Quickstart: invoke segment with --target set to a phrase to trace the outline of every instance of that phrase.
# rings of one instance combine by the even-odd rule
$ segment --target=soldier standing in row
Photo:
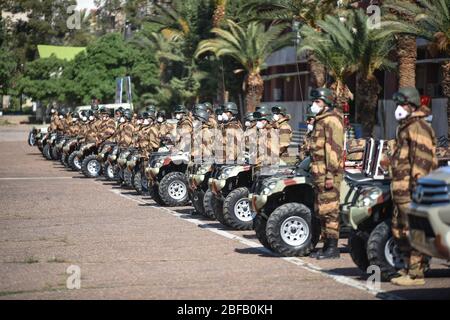
[[[223,110],[222,117],[223,126],[222,129],[222,139],[223,150],[225,153],[225,158],[224,156],[225,163],[233,164],[237,162],[239,157],[244,155],[240,154],[245,150],[240,150],[241,140],[244,136],[242,126],[240,122],[237,118],[238,112],[238,108],[236,104],[232,102],[228,102],[223,105],[222,112]]]
[[[315,210],[321,222],[321,237],[324,242],[323,249],[313,252],[310,256],[319,259],[333,259],[341,257],[338,247],[338,243],[340,227],[339,212],[340,190],[340,185],[343,178],[344,166],[343,160],[344,146],[344,135],[343,116],[338,111],[334,109],[334,96],[332,91],[326,88],[320,88],[312,91],[311,95],[313,100],[311,111],[315,116],[315,121],[310,150],[311,156],[311,171],[316,192]]]
[[[187,109],[182,105],[178,105],[175,109],[174,113],[175,117],[178,121],[177,126],[177,135],[175,145],[177,152],[190,152],[190,145],[191,141],[190,140],[193,128],[192,120],[189,114]]]
[[[286,108],[282,106],[274,106],[272,109],[273,116],[273,120],[272,127],[278,130],[279,140],[279,156],[284,157],[288,156],[288,148],[291,142],[292,136],[292,129],[289,123],[290,116],[287,112]]]
[[[424,256],[409,245],[408,235],[409,231],[407,213],[411,199],[411,191],[415,188],[418,178],[426,175],[437,167],[435,133],[425,119],[428,114],[421,107],[419,91],[412,87],[407,87],[399,90],[393,98],[397,105],[395,116],[399,123],[397,131],[396,144],[392,158],[392,176],[391,189],[394,205],[394,212],[392,220],[392,229],[393,235],[400,249],[407,256],[406,270],[400,270],[398,276],[391,279],[392,284],[404,286],[421,285],[425,284],[424,275]]]

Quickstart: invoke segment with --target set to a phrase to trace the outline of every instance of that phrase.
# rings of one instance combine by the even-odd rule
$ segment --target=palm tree
[[[430,41],[429,49],[432,54],[443,52],[450,56],[450,0],[436,0],[432,1],[424,0],[417,0],[417,4],[411,4],[410,1],[386,1],[384,6],[397,12],[401,12],[408,17],[413,17],[413,20],[407,19],[399,19],[388,21],[392,26],[397,28],[403,33],[407,35],[420,37]],[[448,99],[447,110],[449,129],[448,134],[450,138],[450,60],[446,60],[442,65],[443,78],[442,82],[443,92]]]
[[[272,53],[288,44],[291,36],[287,34],[281,35],[285,25],[281,24],[267,28],[261,23],[251,22],[244,27],[230,20],[226,21],[229,30],[218,28],[214,28],[210,31],[217,37],[210,39],[204,40],[200,42],[195,55],[198,57],[207,52],[212,52],[218,57],[225,56],[229,56],[241,64],[247,72],[244,84],[244,88],[246,92],[246,106],[248,111],[254,111],[256,107],[260,102],[263,94],[264,83],[260,72],[266,67],[264,62]],[[235,72],[241,71],[237,69]]]
[[[224,19],[226,12],[226,10],[227,0],[215,0],[215,8],[213,16],[213,27],[220,27],[220,26]]]
[[[318,29],[316,22],[324,19],[327,14],[337,13],[351,1],[342,1],[338,6],[338,1],[334,0],[254,0],[242,7],[250,15],[250,19],[262,22],[283,22],[289,24],[296,24],[307,25],[315,29]],[[321,64],[311,52],[306,52],[306,56],[308,61],[310,76],[309,78],[310,86],[314,88],[321,87],[325,84],[325,69],[323,64]]]
[[[306,26],[302,28],[301,32],[305,39],[299,51],[312,50],[316,56],[327,68],[335,81],[332,86],[336,93],[338,108],[348,101],[351,95],[344,79],[355,72],[357,77],[356,98],[356,104],[360,112],[360,121],[363,127],[365,135],[371,136],[375,120],[375,114],[380,88],[378,81],[375,75],[375,71],[384,68],[394,68],[394,63],[388,58],[393,46],[395,30],[383,27],[379,30],[369,28],[367,22],[369,18],[362,10],[356,10],[349,13],[346,19],[342,19],[332,16],[327,16],[324,20],[316,22],[321,31]]]

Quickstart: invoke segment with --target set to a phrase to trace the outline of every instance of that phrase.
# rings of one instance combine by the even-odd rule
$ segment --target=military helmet
[[[214,113],[217,115],[219,115],[223,113],[223,109],[222,106],[218,106],[214,109]]]
[[[85,116],[89,118],[89,117],[94,115],[94,111],[90,109],[85,111]]]
[[[412,87],[406,87],[399,89],[399,91],[393,95],[393,100],[398,104],[405,105],[403,104],[408,104],[408,103],[413,105],[416,107],[420,107],[421,105],[421,98],[419,92],[416,88]]]
[[[277,105],[272,107],[272,113],[275,114],[281,114],[285,116],[287,115],[287,108],[283,106],[279,105]]]
[[[123,115],[127,120],[131,120],[133,115],[131,110],[130,109],[126,109],[123,113]]]
[[[68,113],[66,108],[64,107],[63,107],[59,110],[58,114],[64,116],[66,116]]]
[[[139,116],[141,119],[148,119],[150,116],[149,112],[145,111],[144,111],[140,113]]]
[[[272,115],[271,108],[267,106],[261,106],[257,112],[256,110],[253,114],[254,117],[256,121],[263,120],[272,121]]]
[[[147,107],[146,105],[145,111],[150,112],[151,112],[155,113],[156,111],[156,107],[153,105],[148,105]]]
[[[195,118],[196,118],[204,123],[208,122],[209,120],[209,114],[207,110],[200,109],[196,109],[193,114]]]
[[[310,95],[312,100],[316,100],[319,99],[324,101],[328,106],[332,107],[334,104],[334,94],[332,90],[327,88],[318,88],[313,90],[312,90]]]
[[[233,102],[228,102],[223,105],[223,112],[230,112],[234,115],[237,115],[239,111],[237,105]]]
[[[174,113],[182,113],[187,114],[187,110],[185,106],[183,105],[177,105],[175,108]]]
[[[157,112],[157,117],[161,117],[166,118],[167,116],[167,115],[165,110],[161,110]]]
[[[212,104],[209,102],[204,102],[203,104],[206,108],[206,109],[212,113],[214,111],[213,108]]]
[[[251,122],[256,121],[256,120],[254,116],[254,112],[249,112],[245,115],[244,119],[245,121],[249,121]]]
[[[91,106],[91,110],[95,112],[99,111],[99,108],[98,104],[94,103],[92,103]]]
[[[194,107],[194,112],[197,110],[205,110],[205,111],[207,110],[207,106],[204,104],[196,104]]]

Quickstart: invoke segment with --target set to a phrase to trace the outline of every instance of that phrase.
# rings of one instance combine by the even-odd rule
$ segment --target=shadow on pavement
[[[280,256],[276,254],[261,246],[260,248],[235,248],[235,250],[233,250],[237,253],[244,254],[252,254],[257,255],[261,257],[274,258],[279,258]]]
[[[425,300],[450,300],[450,288],[431,288],[409,287],[399,287],[399,289],[397,290],[386,291],[386,293],[393,294],[405,299],[418,300],[416,299]],[[376,298],[383,298],[383,293],[377,294]]]

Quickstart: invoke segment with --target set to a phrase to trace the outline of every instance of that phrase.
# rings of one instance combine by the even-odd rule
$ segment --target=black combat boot
[[[335,259],[340,258],[340,252],[338,248],[338,239],[327,239],[328,241],[326,249],[325,246],[322,253],[317,255],[316,259],[320,260],[325,259]]]
[[[324,242],[323,248],[318,249],[312,252],[311,252],[309,257],[313,258],[317,258],[318,256],[323,254],[323,252],[328,246],[328,239],[325,239]]]

